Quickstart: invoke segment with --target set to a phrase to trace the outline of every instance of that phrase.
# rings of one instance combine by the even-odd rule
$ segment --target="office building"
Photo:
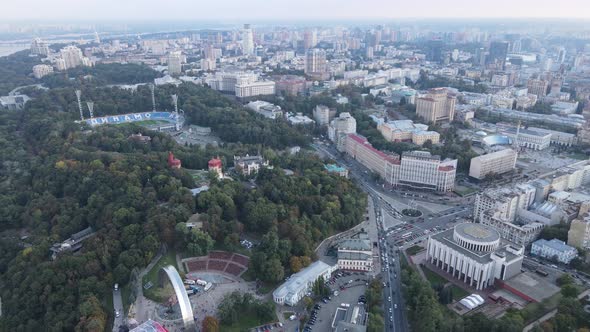
[[[242,51],[244,55],[254,55],[254,47],[253,32],[250,26],[250,24],[244,24],[242,31]]]
[[[427,94],[423,97],[417,98],[416,105],[416,114],[426,121],[428,123],[451,122],[454,118],[456,97],[448,92],[445,88],[435,88],[429,90]]]
[[[510,171],[515,168],[517,157],[517,152],[511,149],[505,149],[476,157],[471,159],[469,172],[469,176],[481,180],[487,176],[493,174],[502,174]]]
[[[577,143],[577,139],[576,134],[568,133],[552,130],[542,128],[534,127],[528,127],[527,129],[531,130],[535,132],[543,134],[546,133],[550,134],[550,144],[555,145],[569,147]]]
[[[527,81],[527,85],[528,93],[533,94],[540,98],[546,96],[549,84],[549,82],[545,80],[541,79],[530,79]]]
[[[541,132],[529,129],[523,129],[509,128],[502,131],[503,134],[513,139],[513,140],[517,146],[533,150],[541,150],[545,149],[550,146],[552,134],[547,132]]]
[[[32,55],[42,55],[46,56],[50,53],[49,47],[47,43],[42,41],[40,38],[36,38],[32,41],[30,49]]]
[[[570,246],[566,244],[562,241],[557,239],[548,240],[540,239],[532,243],[531,250],[531,255],[537,256],[548,259],[557,261],[557,262],[565,264],[569,264],[578,254],[576,248]]]
[[[313,285],[319,278],[323,278],[325,282],[328,281],[331,275],[338,267],[338,265],[331,266],[321,261],[316,261],[307,267],[294,274],[284,283],[273,292],[273,298],[274,302],[280,305],[285,305],[294,306],[312,289]]]
[[[352,238],[341,241],[337,246],[338,268],[342,270],[364,271],[367,272],[372,270],[373,266],[373,255],[371,242],[368,238],[364,237],[362,238]]]
[[[176,75],[181,73],[182,71],[182,53],[179,51],[173,51],[168,54],[167,58],[168,74],[171,75]]]
[[[346,138],[345,149],[346,153],[358,161],[366,167],[379,175],[389,184],[393,186],[402,186],[417,189],[446,192],[453,191],[457,165],[457,160],[448,160],[441,161],[439,156],[434,156],[425,151],[407,151],[403,153],[401,157],[396,154],[387,154],[376,149],[362,136],[354,134],[349,134]]]
[[[32,67],[34,77],[38,79],[40,79],[45,76],[50,74],[53,73],[53,67],[48,65],[43,64],[39,64]]]
[[[428,152],[424,151],[407,151],[402,154],[398,172],[393,172],[392,174],[399,173],[399,179],[397,180],[397,185],[409,187],[415,189],[431,190],[435,191],[448,192],[452,191],[454,188],[457,164],[457,160],[447,160],[441,161],[440,156],[432,155]],[[391,181],[393,185],[396,181]]]
[[[272,81],[240,82],[239,79],[235,86],[235,93],[236,97],[243,98],[262,95],[275,95],[275,82]]]
[[[524,254],[524,247],[502,240],[499,233],[492,228],[484,225],[472,223],[461,223],[450,229],[429,237],[427,247],[427,261],[431,264],[470,286],[478,290],[493,286],[496,280],[506,280],[520,273]]]
[[[351,116],[349,112],[343,112],[336,118],[331,121],[328,130],[328,136],[331,141],[335,143],[338,150],[343,152],[345,149],[345,144],[347,135],[356,133],[356,122],[355,118]]]
[[[496,69],[504,70],[507,56],[509,43],[502,41],[493,41],[490,45],[489,53],[487,58],[486,65],[491,66]]]
[[[432,62],[440,63],[442,60],[443,41],[441,40],[432,40],[427,42],[426,49],[426,60]]]
[[[306,89],[306,81],[304,77],[293,75],[284,75],[280,76],[271,78],[275,83],[275,87],[276,93],[280,95],[293,96],[304,94]]]
[[[427,141],[431,141],[432,144],[439,144],[440,134],[437,132],[428,130],[428,125],[415,123],[411,120],[397,120],[395,121],[382,122],[378,124],[377,128],[386,140],[393,142],[411,142],[417,145],[422,145]]]
[[[308,49],[305,55],[305,64],[304,71],[306,75],[310,76],[315,79],[320,80],[326,80],[329,76],[326,57],[326,51],[319,49]]]

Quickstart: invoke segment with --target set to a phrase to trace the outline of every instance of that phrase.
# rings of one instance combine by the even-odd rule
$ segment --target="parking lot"
[[[335,277],[327,284],[333,291],[331,296],[331,300],[320,301],[315,304],[319,306],[316,310],[316,317],[314,325],[306,324],[310,328],[306,331],[331,331],[334,316],[338,308],[351,310],[358,302],[360,296],[365,294],[366,289],[367,277],[364,273],[356,272],[355,273],[347,272],[349,275],[342,275],[342,277]],[[366,315],[363,315],[359,324],[366,325]],[[361,312],[365,313],[363,305]],[[347,303],[349,307],[342,306]],[[338,294],[337,296],[333,294]]]

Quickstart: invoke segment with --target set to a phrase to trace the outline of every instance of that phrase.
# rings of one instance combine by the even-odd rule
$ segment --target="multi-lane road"
[[[378,229],[378,241],[380,257],[382,281],[384,285],[383,295],[384,299],[384,318],[386,326],[386,331],[399,332],[408,331],[409,327],[405,315],[405,305],[401,290],[401,268],[399,259],[400,251],[407,247],[424,239],[431,233],[448,228],[449,223],[458,222],[470,217],[472,213],[471,205],[472,199],[464,199],[453,197],[443,197],[430,193],[414,193],[404,190],[387,188],[382,184],[377,183],[369,170],[355,160],[342,157],[340,152],[336,151],[333,146],[326,144],[312,144],[315,150],[332,159],[349,170],[349,176],[357,182],[359,186],[371,196]],[[401,210],[410,207],[422,211],[422,216],[418,218],[409,217],[402,215]]]

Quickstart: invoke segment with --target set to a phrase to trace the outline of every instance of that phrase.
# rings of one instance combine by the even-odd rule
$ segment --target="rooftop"
[[[273,292],[273,296],[278,297],[283,297],[291,293],[297,293],[301,288],[306,287],[308,283],[313,282],[317,279],[317,277],[327,270],[332,269],[329,265],[321,261],[317,261],[300,271],[294,274],[284,283],[280,286]]]
[[[557,251],[561,252],[565,252],[573,250],[577,250],[575,248],[568,245],[564,242],[560,240],[556,239],[549,240],[549,241],[544,239],[540,239],[534,242],[533,241],[533,245],[543,246],[547,246]]]
[[[463,223],[455,226],[455,231],[463,237],[472,240],[476,241],[489,242],[497,240],[501,237],[498,232],[490,227],[481,224],[471,223]]]

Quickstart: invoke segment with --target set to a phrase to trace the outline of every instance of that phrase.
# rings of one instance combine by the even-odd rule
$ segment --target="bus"
[[[536,271],[535,269],[535,273],[536,273],[544,277],[548,276],[548,272],[545,272],[547,271],[541,269],[537,269]]]

